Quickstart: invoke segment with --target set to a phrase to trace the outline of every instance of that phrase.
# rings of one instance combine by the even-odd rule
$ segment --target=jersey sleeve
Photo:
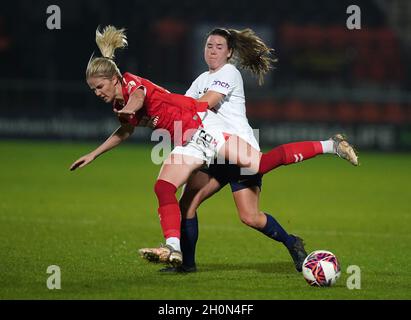
[[[126,88],[128,95],[130,95],[140,88],[144,90],[145,95],[147,94],[147,90],[145,86],[143,84],[140,78],[139,78],[128,73],[124,74],[124,76],[127,83],[127,87]]]
[[[191,85],[189,89],[186,91],[185,96],[191,97],[195,99],[199,99],[200,98],[199,94],[198,81],[198,77]]]
[[[220,70],[208,89],[209,90],[217,92],[222,94],[226,96],[233,92],[234,88],[238,85],[239,80],[238,77],[239,77],[239,73],[235,68],[235,67],[230,66],[226,66]]]

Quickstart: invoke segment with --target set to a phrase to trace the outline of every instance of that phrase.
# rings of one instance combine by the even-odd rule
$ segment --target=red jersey
[[[199,102],[192,98],[183,95],[171,93],[165,89],[155,84],[148,80],[129,73],[124,73],[123,77],[122,88],[124,100],[124,105],[126,105],[131,94],[137,89],[142,88],[145,93],[144,105],[128,123],[136,126],[143,116],[147,116],[151,118],[155,117],[158,121],[155,121],[155,127],[165,129],[170,133],[172,141],[179,145],[180,140],[184,144],[190,137],[184,137],[184,133],[190,129],[194,133],[193,129],[199,128],[202,124],[201,120],[197,113],[206,111],[209,105],[205,102]],[[182,132],[175,132],[175,122],[180,122],[180,127]],[[124,107],[115,101],[113,108],[119,110]],[[182,138],[179,134],[183,134]]]

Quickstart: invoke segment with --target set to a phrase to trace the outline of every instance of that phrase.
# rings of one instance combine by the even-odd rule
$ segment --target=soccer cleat
[[[170,266],[160,269],[159,272],[164,273],[193,273],[197,271],[196,266],[190,267],[182,265],[178,267],[174,267]]]
[[[358,156],[355,150],[348,142],[345,136],[341,134],[335,134],[334,136],[330,138],[334,143],[334,150],[335,152],[339,157],[344,159],[350,162],[352,165],[357,166],[359,165]]]
[[[294,262],[295,267],[298,272],[302,272],[302,268],[303,264],[304,261],[307,256],[307,252],[305,251],[304,244],[303,240],[300,237],[293,235],[290,234],[290,236],[293,236],[296,240],[294,244],[293,244],[291,248],[287,248]]]
[[[139,254],[140,252],[141,257],[151,262],[169,263],[174,267],[179,267],[182,263],[182,255],[181,251],[175,250],[172,246],[168,245],[162,245],[158,248],[147,248],[139,249]]]

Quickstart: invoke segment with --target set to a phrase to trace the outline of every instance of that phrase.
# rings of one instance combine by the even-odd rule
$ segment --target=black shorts
[[[236,165],[227,163],[225,164],[212,164],[207,168],[200,170],[205,173],[206,173],[214,178],[223,186],[229,183],[231,187],[232,192],[234,192],[251,187],[258,186],[261,191],[262,185],[262,175],[258,174],[252,175],[241,175],[241,168]]]

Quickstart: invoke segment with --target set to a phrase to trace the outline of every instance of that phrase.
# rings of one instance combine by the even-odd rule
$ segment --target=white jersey
[[[201,98],[208,90],[214,91],[222,94],[226,97],[214,108],[219,116],[224,122],[228,129],[233,133],[250,143],[255,149],[260,150],[258,143],[255,138],[251,127],[248,122],[246,115],[245,98],[243,82],[241,74],[237,68],[231,64],[226,64],[216,72],[212,73],[208,71],[203,73],[195,80],[187,91],[185,95],[197,99]]]

